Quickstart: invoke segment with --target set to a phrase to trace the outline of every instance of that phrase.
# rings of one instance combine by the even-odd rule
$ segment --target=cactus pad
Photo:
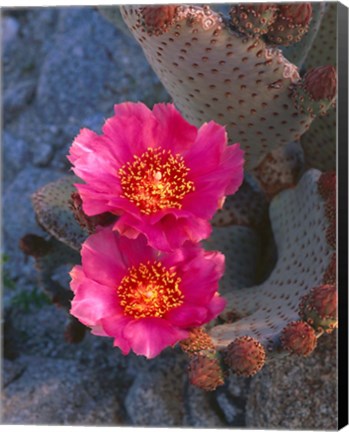
[[[59,180],[46,185],[33,194],[32,198],[33,206],[40,224],[45,230],[56,238],[75,250],[79,250],[83,241],[88,237],[88,230],[81,227],[75,218],[70,208],[71,194],[77,191],[73,184],[81,182],[81,180],[74,176],[68,175]]]
[[[332,264],[334,250],[327,240],[326,232],[330,222],[326,216],[326,202],[331,198],[331,194],[325,201],[319,192],[318,182],[322,174],[316,170],[310,170],[304,174],[297,187],[282,192],[273,199],[270,208],[270,217],[274,236],[278,252],[278,260],[271,274],[262,284],[244,289],[235,289],[231,287],[230,293],[224,284],[224,295],[228,300],[228,305],[225,312],[220,316],[228,322],[212,328],[209,333],[218,350],[225,350],[235,339],[247,336],[255,339],[264,346],[268,353],[280,351],[280,335],[282,330],[290,322],[299,320],[299,306],[304,296],[310,293],[312,288],[322,284],[325,275]],[[233,322],[229,322],[229,314],[238,317]],[[228,269],[231,257],[226,256]],[[221,248],[217,242],[216,249]],[[321,180],[320,185],[325,183]]]
[[[308,129],[313,119],[309,114],[298,112],[293,106],[289,86],[301,80],[297,68],[283,56],[281,50],[268,47],[264,41],[257,37],[253,38],[244,36],[232,30],[229,23],[219,14],[211,10],[208,6],[202,7],[180,5],[171,25],[166,26],[166,33],[162,26],[156,34],[145,26],[143,9],[132,6],[121,6],[121,12],[127,25],[142,47],[149,62],[174,100],[175,103],[187,120],[198,126],[206,121],[213,120],[226,126],[230,142],[239,142],[245,151],[246,164],[245,169],[250,170],[257,165],[272,149],[296,140]]]

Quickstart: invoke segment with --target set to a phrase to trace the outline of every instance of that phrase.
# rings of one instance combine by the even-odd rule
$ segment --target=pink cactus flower
[[[224,271],[224,255],[215,251],[206,251],[196,244],[187,241],[181,248],[169,253],[161,253],[147,245],[146,238],[142,235],[133,240],[119,234],[107,227],[90,236],[84,243],[81,250],[82,264],[74,267],[71,272],[71,288],[74,293],[70,313],[91,329],[94,335],[114,337],[114,346],[118,346],[125,355],[132,349],[136,354],[152,358],[156,356],[165,348],[173,345],[189,336],[189,329],[200,326],[212,320],[224,309],[226,302],[217,292],[218,282]]]
[[[158,104],[151,110],[141,103],[126,102],[115,106],[115,115],[107,120],[103,127],[103,134],[99,135],[87,129],[82,129],[72,144],[68,158],[72,164],[74,173],[86,182],[76,185],[82,199],[84,212],[90,217],[107,211],[119,216],[113,228],[129,238],[136,238],[141,234],[145,234],[149,245],[162,251],[170,251],[179,247],[187,240],[197,242],[209,236],[211,231],[209,221],[224,202],[225,196],[236,192],[243,181],[243,152],[238,144],[227,146],[227,135],[224,127],[212,121],[203,125],[199,129],[185,121],[172,104]]]

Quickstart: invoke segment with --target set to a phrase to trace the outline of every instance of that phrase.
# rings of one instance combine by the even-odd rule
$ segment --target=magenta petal
[[[227,304],[227,300],[225,298],[221,297],[217,294],[215,294],[208,306],[208,321],[209,321],[215,318],[221,313],[222,313]]]
[[[173,153],[180,153],[188,149],[195,141],[197,134],[197,128],[186,121],[176,109],[173,104],[165,104],[161,103],[155,105],[153,109],[153,113],[161,125],[162,132],[161,141],[159,144],[162,148],[173,150]]]
[[[122,250],[120,248],[119,243],[120,239],[109,229],[103,229],[96,234],[90,235],[83,245],[81,252],[83,269],[87,277],[107,286],[115,287],[117,283],[125,274],[127,269],[125,264]]]
[[[70,313],[87,326],[94,326],[101,318],[114,314],[120,310],[116,293],[116,290],[102,285],[89,279],[85,278],[80,284],[71,303],[71,308]]]
[[[101,320],[102,327],[106,334],[114,338],[114,345],[120,348],[124,355],[128,354],[131,348],[131,343],[128,339],[124,337],[124,331],[126,327],[133,319],[127,316],[121,316],[117,315],[115,316],[110,316],[105,318]]]
[[[185,304],[178,307],[167,312],[164,318],[172,324],[182,328],[188,328],[202,325],[202,324],[207,322],[208,312],[206,308],[183,303]]]
[[[153,358],[159,354],[166,347],[171,346],[183,339],[188,338],[188,332],[174,327],[168,322],[160,318],[143,318],[145,319],[136,320],[129,323],[124,330],[124,335],[130,342],[133,350],[136,354],[145,356],[148,358]]]

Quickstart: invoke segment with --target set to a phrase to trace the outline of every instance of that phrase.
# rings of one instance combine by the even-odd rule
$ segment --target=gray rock
[[[252,378],[246,410],[246,428],[274,429],[333,430],[337,429],[337,386],[338,382],[337,373],[336,334],[321,336],[316,349],[309,358],[300,358],[296,356],[290,356],[265,366],[262,371]]]
[[[160,89],[158,80],[140,53],[140,49],[132,39],[120,33],[96,11],[89,8],[61,8],[54,43],[44,62],[41,70],[37,93],[37,100],[42,118],[47,120],[55,118],[60,122],[81,123],[82,119],[99,111],[112,113],[113,104],[125,100],[137,100],[145,97],[144,90],[149,96],[149,89],[153,94],[157,85]]]
[[[9,424],[87,425],[116,425],[122,422],[120,409],[115,390],[117,379],[108,369],[103,377],[93,370],[86,370],[83,366],[72,360],[49,359],[44,357],[23,356],[15,361],[26,364],[26,370],[16,379],[11,382],[4,390],[2,408],[2,423]],[[9,366],[7,361],[5,368]]]
[[[36,88],[36,80],[32,78],[31,79],[27,79],[14,84],[5,90],[4,95],[3,103],[4,109],[4,119],[5,123],[12,121],[14,117],[30,103],[34,97],[35,92]]]
[[[37,166],[42,166],[44,167],[48,165],[53,156],[54,152],[54,151],[53,147],[49,144],[43,142],[41,145],[37,146],[37,147],[33,156],[33,164]]]
[[[18,362],[11,361],[5,358],[4,360],[3,358],[2,369],[2,381],[3,387],[6,387],[21,376],[25,368],[26,367],[22,364]]]
[[[5,50],[7,45],[11,43],[15,38],[17,35],[19,28],[19,22],[13,17],[9,16],[5,16],[1,18],[1,36],[3,47]]]
[[[125,408],[133,426],[158,426],[167,427],[176,426],[178,427],[183,425],[184,408],[184,389],[186,377],[185,368],[185,360],[181,353],[165,352],[160,356],[147,362],[141,370],[138,369],[138,375],[132,385],[125,399]]]
[[[238,376],[232,374],[227,378],[224,386],[217,389],[216,396],[217,403],[223,414],[227,423],[231,426],[240,428],[245,427],[245,410],[249,387],[249,378],[238,377]]]
[[[187,409],[183,424],[193,427],[200,428],[218,428],[225,427],[228,425],[219,414],[215,408],[216,403],[215,402],[213,393],[204,391],[192,385],[188,384],[186,395],[186,401],[185,405]]]
[[[19,241],[22,236],[28,233],[32,233],[42,235],[43,231],[37,225],[31,202],[31,195],[41,186],[62,176],[62,173],[46,169],[27,167],[17,175],[13,182],[7,189],[3,197],[3,229],[4,251],[9,258],[8,262],[4,266],[10,277],[17,279],[19,275],[30,280],[35,280],[36,275],[31,262],[28,262],[19,247]]]
[[[2,161],[3,173],[2,173],[4,184],[4,191],[7,187],[20,171],[26,167],[30,161],[30,155],[31,157],[29,146],[26,142],[13,136],[13,135],[9,133],[4,131],[2,137]]]

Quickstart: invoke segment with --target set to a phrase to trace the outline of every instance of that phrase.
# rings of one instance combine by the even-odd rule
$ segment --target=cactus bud
[[[51,244],[46,240],[42,237],[35,234],[31,234],[29,233],[24,236],[20,239],[19,246],[23,253],[37,258],[47,255],[51,249]]]
[[[328,333],[331,333],[338,323],[337,318],[337,305],[338,297],[336,287],[334,284],[326,284],[313,288],[310,293],[302,298],[300,305],[300,311],[299,313],[302,319],[306,320],[315,330],[322,330]]]
[[[280,337],[281,343],[284,349],[288,351],[293,354],[301,356],[308,356],[315,348],[317,344],[317,340],[316,335],[314,329],[310,325],[305,322],[301,321],[295,321],[289,323],[282,331]]]
[[[64,334],[65,341],[71,344],[75,344],[81,342],[84,338],[86,330],[86,327],[82,324],[74,317],[70,317],[70,320],[65,329]]]
[[[224,360],[226,364],[230,367],[235,374],[242,376],[249,377],[255,375],[264,365],[266,356],[264,348],[258,341],[251,337],[247,336],[243,336],[236,339],[227,346],[226,353]]]
[[[199,355],[191,357],[188,369],[189,379],[190,383],[204,390],[209,391],[213,391],[219,386],[224,385],[224,375],[222,370],[216,357],[210,357]]]
[[[113,214],[106,212],[99,215],[93,216],[88,216],[83,212],[82,205],[82,200],[78,192],[73,192],[70,199],[69,204],[75,218],[82,228],[86,228],[89,232],[89,234],[93,234],[95,231],[97,225],[106,226],[112,223],[117,218]]]
[[[269,28],[267,35],[268,42],[278,45],[283,45],[285,46],[299,42],[309,29],[309,25],[312,15],[312,7],[310,3],[306,2],[307,3],[302,3],[280,4],[278,8],[278,14],[273,24]]]
[[[197,354],[200,352],[215,352],[215,348],[211,338],[202,328],[196,328],[191,330],[188,338],[179,342],[180,347],[184,352],[190,356]]]
[[[304,76],[304,87],[307,92],[312,98],[313,100],[318,101],[325,99],[332,102],[336,95],[337,80],[336,71],[335,67],[329,65],[310,69]]]
[[[144,22],[142,23],[146,30],[157,35],[160,35],[166,32],[169,26],[171,26],[175,20],[177,14],[178,6],[174,5],[166,5],[162,6],[149,6],[141,8],[141,12]]]
[[[296,109],[301,112],[306,112],[312,115],[324,115],[333,104],[335,100],[336,94],[337,79],[336,76],[336,69],[332,66],[324,66],[311,69],[305,75],[301,81],[297,84],[293,90],[292,97]]]
[[[318,190],[321,196],[325,199],[329,198],[330,196],[335,195],[336,183],[336,173],[333,171],[329,172],[326,172],[321,175],[318,181]]]
[[[258,4],[239,4],[235,5],[230,9],[229,14],[231,18],[231,22],[238,31],[249,36],[259,36],[264,34],[268,31],[268,27],[275,21],[277,8],[275,4],[269,3],[260,3]]]

